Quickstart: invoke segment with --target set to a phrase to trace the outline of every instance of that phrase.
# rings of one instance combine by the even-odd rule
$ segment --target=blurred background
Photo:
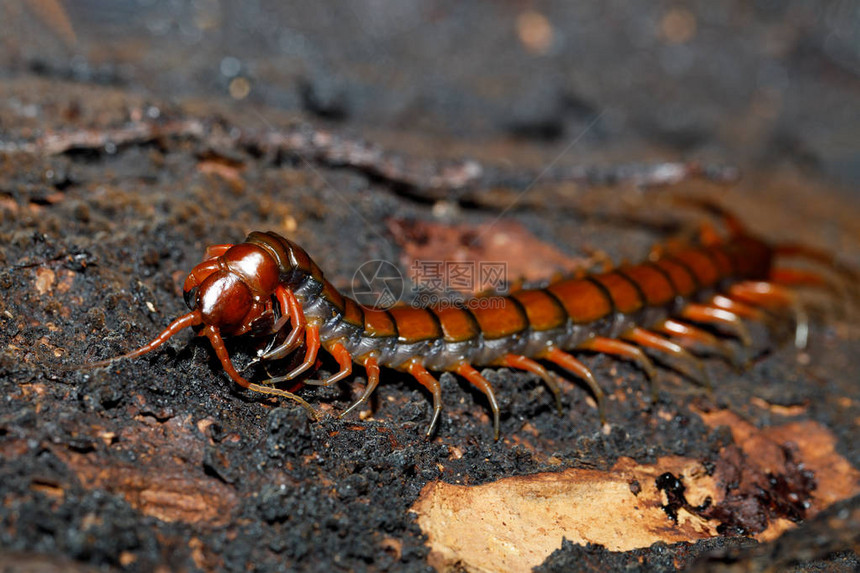
[[[232,2],[213,0],[4,0],[0,5],[0,79],[26,74],[114,86],[177,101],[214,98],[309,113],[324,121],[342,124],[355,134],[373,139],[373,133],[396,130],[474,141],[509,138],[562,148],[579,137],[573,160],[596,149],[620,160],[672,156],[760,166],[787,162],[849,186],[860,182],[860,5],[854,0],[661,1],[655,2],[621,0],[464,2],[457,0],[267,0]]]

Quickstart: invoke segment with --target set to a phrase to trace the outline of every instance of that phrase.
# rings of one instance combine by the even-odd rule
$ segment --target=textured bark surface
[[[673,193],[713,197],[769,241],[805,241],[860,269],[860,211],[856,194],[856,124],[843,118],[857,91],[856,54],[840,49],[838,2],[824,15],[804,13],[802,3],[719,15],[695,8],[673,14],[631,4],[630,11],[578,13],[551,2],[523,16],[518,9],[438,6],[433,14],[406,2],[385,20],[371,2],[351,12],[365,27],[329,23],[313,9],[280,12],[280,5],[238,13],[216,2],[195,12],[157,3],[101,12],[84,3],[68,12],[48,2],[5,2],[0,13],[13,29],[0,40],[0,504],[0,562],[21,568],[164,570],[431,570],[430,545],[412,508],[425,488],[526,482],[538,473],[568,471],[610,482],[620,470],[633,477],[627,489],[672,508],[651,515],[667,533],[665,541],[635,549],[598,537],[558,542],[540,570],[651,570],[689,567],[737,569],[858,567],[857,426],[860,410],[857,318],[833,297],[815,297],[809,349],[794,350],[786,328],[753,327],[755,342],[749,366],[741,372],[714,358],[705,361],[716,390],[709,396],[672,370],[660,369],[662,388],[654,406],[642,371],[604,356],[583,356],[609,397],[604,427],[585,387],[564,384],[564,415],[556,414],[551,393],[531,375],[488,369],[502,408],[502,440],[493,443],[486,399],[449,374],[441,376],[445,403],[440,429],[430,441],[423,437],[431,412],[429,395],[407,377],[387,370],[370,407],[341,421],[335,416],[364,389],[362,369],[344,385],[298,391],[328,415],[313,423],[300,408],[239,389],[226,377],[206,340],[183,334],[152,355],[91,371],[73,368],[128,351],[148,341],[185,309],[180,285],[207,245],[241,241],[249,230],[276,230],[303,245],[337,286],[348,292],[359,265],[372,260],[393,261],[406,276],[415,258],[506,257],[509,279],[547,277],[604,252],[614,261],[643,259],[652,246],[692,230],[706,215],[664,200]],[[682,458],[706,471],[725,497],[706,510],[694,494],[647,472],[661,460]],[[227,344],[238,365],[245,366],[266,341],[241,338]],[[677,543],[692,516],[726,536]],[[741,166],[743,178],[726,168],[700,169],[689,160]],[[547,21],[559,45],[540,54]],[[623,55],[653,36],[630,63]],[[267,372],[254,365],[245,374],[260,381]],[[665,470],[692,488],[683,470]],[[458,51],[437,38],[466,41]],[[791,505],[811,495],[810,509]],[[319,377],[337,367],[325,359]]]

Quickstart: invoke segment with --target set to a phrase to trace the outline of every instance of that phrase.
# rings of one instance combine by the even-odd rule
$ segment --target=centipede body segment
[[[749,234],[734,217],[710,203],[704,206],[722,217],[731,233],[724,239],[705,231],[700,243],[656,252],[648,261],[556,281],[543,288],[519,290],[474,306],[367,308],[337,291],[309,255],[297,244],[272,232],[251,232],[242,244],[209,246],[205,259],[192,270],[184,283],[184,295],[190,311],[174,321],[151,343],[117,358],[131,358],[153,351],[186,326],[197,327],[208,338],[227,374],[241,387],[293,400],[315,415],[316,411],[301,397],[273,385],[297,377],[315,366],[320,349],[334,356],[340,371],[316,384],[329,385],[351,376],[354,363],[365,367],[368,383],[361,397],[343,413],[348,413],[365,403],[380,381],[381,366],[409,373],[433,395],[433,417],[426,434],[432,434],[442,411],[442,389],[433,372],[456,372],[487,397],[492,413],[496,440],[499,435],[499,410],[493,387],[475,367],[506,367],[534,373],[547,384],[561,407],[558,377],[543,365],[550,362],[584,382],[594,394],[602,420],[604,415],[603,391],[591,371],[574,355],[580,351],[603,353],[636,363],[650,380],[656,394],[657,371],[648,356],[661,358],[699,384],[711,386],[699,354],[718,355],[736,364],[738,360],[725,336],[750,344],[744,320],[759,320],[772,309],[798,308],[790,285],[827,283],[819,274],[774,266],[777,255],[805,256],[819,261],[826,255],[797,246],[773,247]],[[264,361],[281,358],[303,347],[304,359],[293,371],[257,384],[247,380],[235,369],[224,345],[223,336],[274,335],[286,328],[291,328],[281,342],[258,355]]]

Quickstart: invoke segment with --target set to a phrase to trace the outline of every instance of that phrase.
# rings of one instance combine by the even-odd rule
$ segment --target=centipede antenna
[[[200,312],[195,310],[188,313],[178,318],[172,322],[154,339],[145,345],[133,351],[108,359],[77,367],[74,369],[83,369],[98,368],[107,366],[118,360],[136,358],[153,351],[160,347],[168,340],[186,328],[198,325],[202,323],[202,318]]]

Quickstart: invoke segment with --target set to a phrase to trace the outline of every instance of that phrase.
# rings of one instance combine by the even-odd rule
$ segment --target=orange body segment
[[[568,317],[562,304],[551,294],[544,289],[537,290],[523,290],[510,295],[517,300],[525,310],[531,328],[537,331],[549,330],[560,327],[566,323]]]
[[[427,309],[410,307],[396,307],[388,311],[396,322],[399,341],[408,344],[442,337],[443,333],[438,320],[433,312]]]
[[[342,314],[344,310],[344,297],[338,291],[328,280],[323,283],[323,289],[321,293],[321,296],[334,306]]]
[[[702,249],[702,252],[706,253],[711,259],[715,265],[721,278],[727,278],[733,276],[734,272],[734,266],[731,257],[721,248],[717,246],[709,246]]]
[[[481,300],[487,303],[470,309],[486,339],[496,339],[519,333],[525,330],[529,325],[525,311],[515,299],[508,297],[488,297]]]
[[[636,283],[645,297],[646,303],[651,306],[664,306],[676,298],[676,293],[672,284],[665,274],[650,265],[637,265],[625,267],[620,270],[625,276]]]
[[[588,280],[582,279],[568,279],[550,285],[545,289],[556,297],[562,304],[570,319],[575,323],[582,324],[597,321],[610,315],[613,311],[612,301],[608,299],[604,291],[600,287]]]
[[[449,307],[442,309],[430,309],[435,313],[442,328],[444,340],[448,342],[459,342],[472,340],[480,334],[480,328],[473,315],[468,311],[464,309],[455,307]]]
[[[665,272],[678,296],[684,297],[688,297],[696,291],[697,285],[695,277],[689,269],[681,263],[670,258],[662,258],[653,262],[653,265]]]
[[[627,314],[636,312],[642,308],[644,304],[643,298],[638,286],[632,282],[622,274],[616,271],[595,275],[593,279],[603,285],[611,297],[616,311]]]
[[[361,328],[364,326],[364,312],[361,306],[356,302],[350,298],[344,296],[344,305],[343,320],[352,325]]]
[[[376,309],[364,308],[364,332],[368,337],[377,338],[394,337],[398,335],[397,325],[394,318],[389,311]]]
[[[721,277],[715,262],[706,254],[700,249],[687,249],[671,254],[672,258],[680,262],[693,273],[699,287],[704,288],[708,288],[715,285]]]

